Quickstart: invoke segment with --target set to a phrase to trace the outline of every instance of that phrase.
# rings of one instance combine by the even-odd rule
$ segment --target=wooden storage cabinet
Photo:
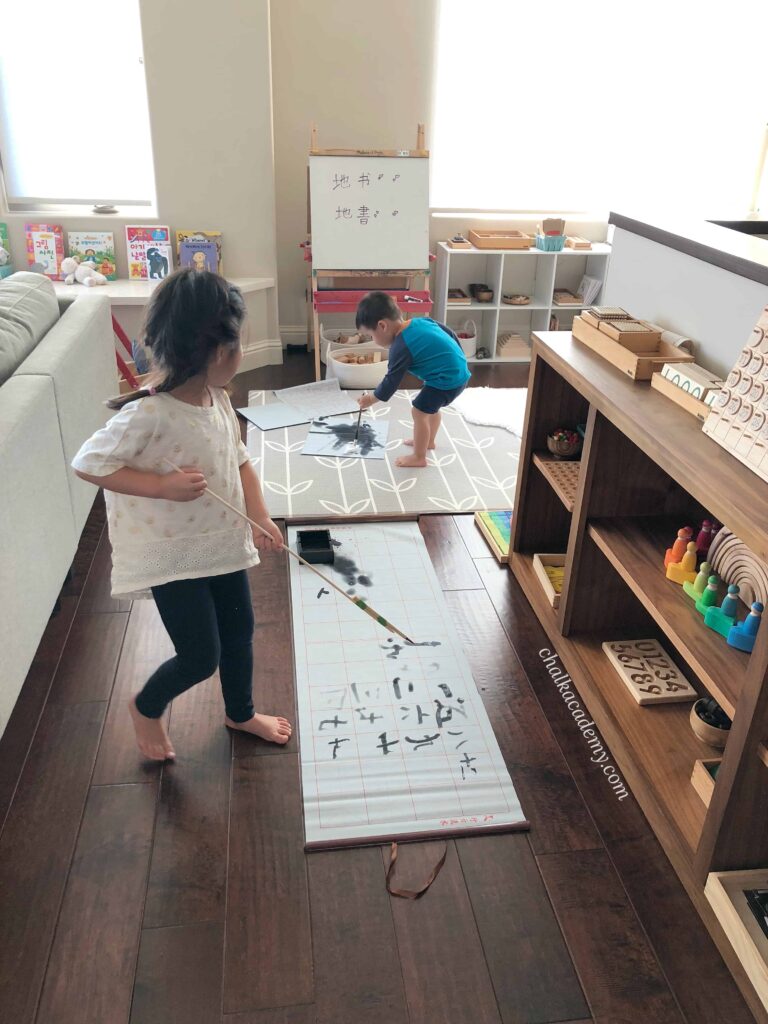
[[[707,629],[680,588],[665,579],[662,559],[681,525],[712,514],[763,559],[768,561],[768,485],[703,434],[696,420],[645,383],[635,383],[565,332],[534,334],[527,409],[509,557],[509,563],[633,793],[760,1023],[768,1024],[768,1016],[703,892],[708,873],[768,866],[768,755],[763,756],[768,738],[768,625],[762,625],[751,656],[729,647],[723,638]],[[690,703],[639,706],[616,674],[600,645],[606,640],[657,637],[698,692],[714,696],[734,719],[708,807],[690,782],[695,762],[720,755],[694,735],[689,724]],[[547,464],[546,436],[554,427],[587,421],[587,430],[574,493],[573,476],[566,487]],[[565,581],[558,609],[553,609],[533,569],[533,553],[566,551]]]

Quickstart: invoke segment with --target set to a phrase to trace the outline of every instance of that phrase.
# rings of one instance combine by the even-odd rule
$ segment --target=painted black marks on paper
[[[373,425],[369,422],[361,422],[358,430],[356,422],[350,423],[338,423],[332,424],[327,422],[322,416],[312,422],[309,433],[335,438],[331,450],[339,451],[353,445],[356,453],[363,457],[367,456],[373,451],[384,447],[379,440]],[[357,440],[354,438],[357,432]]]
[[[351,589],[348,593],[352,594],[356,585],[367,587],[373,587],[372,578],[368,575],[360,571],[353,559],[345,555],[335,553],[333,569],[344,577],[345,581]]]

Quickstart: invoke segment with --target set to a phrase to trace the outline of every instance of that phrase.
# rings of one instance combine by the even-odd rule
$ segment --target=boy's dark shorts
[[[466,388],[466,383],[457,388],[445,390],[426,385],[423,386],[412,403],[413,407],[425,414],[435,414],[442,408],[451,404]]]

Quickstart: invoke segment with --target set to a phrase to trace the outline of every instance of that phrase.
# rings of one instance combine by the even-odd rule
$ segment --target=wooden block
[[[714,872],[708,875],[704,892],[756,991],[763,1005],[768,1009],[768,937],[761,927],[750,906],[745,893],[749,891],[768,889],[768,869],[756,869],[744,871]]]
[[[695,397],[689,392],[685,391],[658,372],[651,376],[651,387],[663,394],[702,422],[706,419],[709,413],[709,406],[703,401]]]
[[[629,689],[637,703],[641,705],[695,700],[699,695],[678,670],[665,650],[656,639],[604,642],[601,647],[611,661],[619,676]]]
[[[642,321],[618,319],[620,320],[601,320],[599,327],[601,331],[633,352],[640,353],[656,352],[661,339],[661,332],[654,329]]]
[[[722,763],[722,757],[713,759],[698,759],[694,762],[694,766],[691,778],[691,783],[705,804],[709,806],[714,789],[717,770]]]
[[[554,588],[550,577],[546,571],[546,567],[564,567],[566,558],[565,554],[555,553],[551,554],[533,554],[533,567],[540,581],[546,595],[553,608],[557,609],[559,606],[561,593]]]
[[[683,366],[674,363],[665,365],[662,369],[662,376],[695,398],[703,399],[708,392],[721,389],[725,382],[719,376],[694,363]]]
[[[479,230],[469,229],[469,239],[477,249],[527,249],[532,246],[533,240],[530,236],[518,230]]]
[[[582,312],[581,316],[586,322],[595,327],[599,327],[600,323],[605,320],[632,320],[632,316],[620,307],[591,307]]]
[[[654,372],[660,372],[666,362],[694,362],[694,356],[680,351],[668,343],[660,340],[657,351],[645,353],[635,353],[612,339],[602,331],[593,326],[580,316],[574,317],[572,330],[573,336],[634,380],[650,380]]]

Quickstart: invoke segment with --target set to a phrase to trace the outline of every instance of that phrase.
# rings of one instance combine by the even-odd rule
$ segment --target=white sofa
[[[97,489],[76,477],[69,464],[82,442],[104,423],[110,414],[103,401],[118,390],[109,300],[97,292],[74,300],[57,301],[52,283],[41,275],[21,272],[0,281],[0,736],[6,725],[68,571]]]

